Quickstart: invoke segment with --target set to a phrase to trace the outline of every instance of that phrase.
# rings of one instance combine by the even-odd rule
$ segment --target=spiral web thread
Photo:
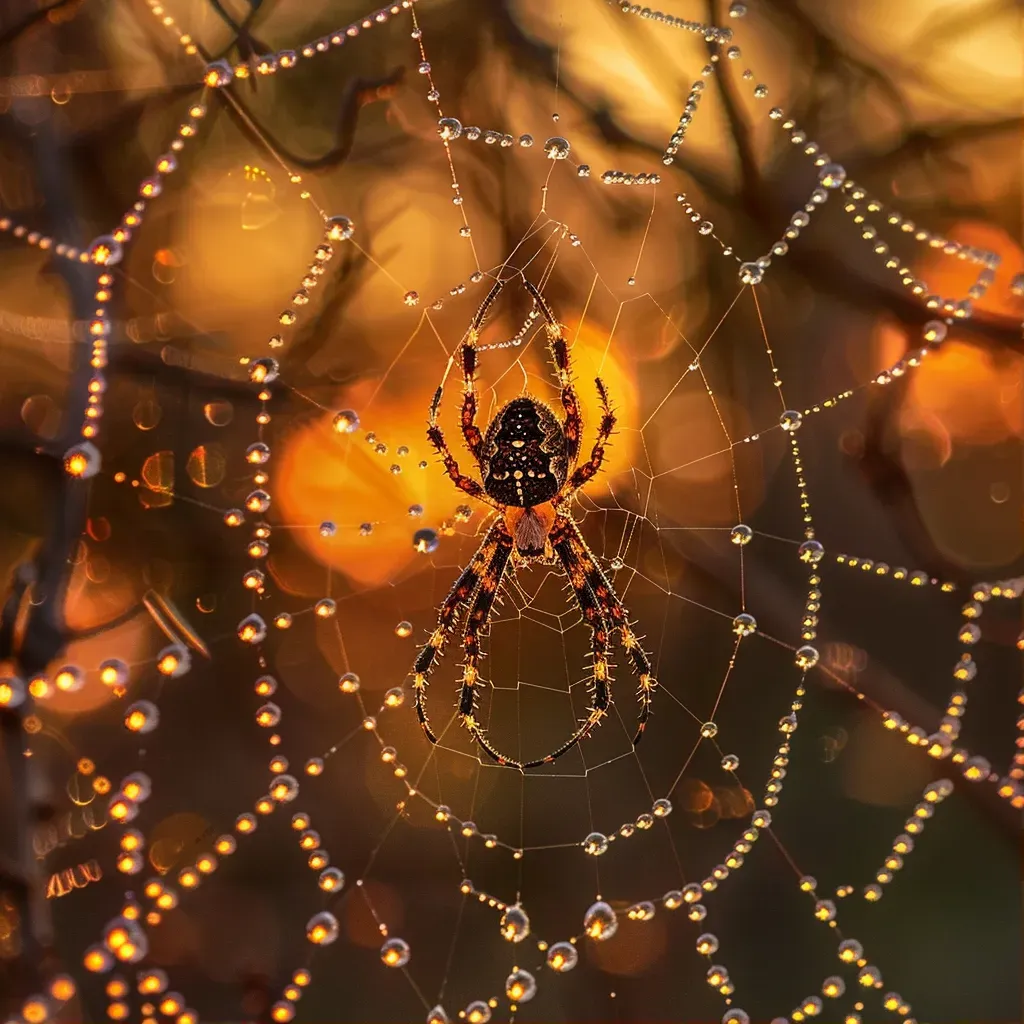
[[[614,942],[620,923],[676,914],[698,924],[697,952],[707,960],[706,982],[720,994],[723,1024],[744,1024],[743,979],[729,975],[729,952],[714,934],[716,893],[770,844],[793,872],[808,914],[830,931],[838,960],[819,986],[787,1014],[795,1022],[838,1008],[846,1021],[890,1019],[911,1023],[912,1007],[871,957],[869,944],[843,930],[842,899],[876,903],[897,878],[926,825],[955,787],[948,776],[929,783],[870,880],[825,894],[788,849],[772,820],[789,771],[801,769],[794,735],[808,694],[808,673],[822,673],[953,776],[990,788],[1016,809],[1024,807],[1020,753],[1003,773],[959,741],[983,610],[1021,595],[1022,579],[979,583],[969,592],[919,571],[833,551],[815,529],[813,478],[802,459],[801,438],[854,397],[916,371],[995,279],[999,258],[912,224],[852,181],[779,107],[764,112],[808,158],[808,197],[767,254],[739,254],[680,192],[671,210],[655,206],[660,172],[591,171],[558,136],[534,147],[532,138],[465,126],[441,105],[413,0],[375,11],[330,36],[239,66],[207,61],[167,8],[147,0],[152,13],[195,61],[202,87],[234,105],[232,82],[249,75],[280,75],[389,21],[399,21],[413,33],[413,61],[429,89],[463,235],[467,237],[476,271],[450,292],[468,317],[493,280],[521,269],[543,289],[556,270],[587,282],[588,299],[620,295],[587,250],[584,231],[558,219],[559,196],[573,188],[643,187],[652,195],[649,219],[679,217],[737,267],[737,292],[705,339],[687,339],[649,292],[621,300],[597,366],[631,355],[627,316],[634,304],[648,302],[691,354],[690,363],[620,428],[636,456],[630,468],[593,480],[574,507],[574,516],[612,579],[656,665],[674,642],[666,623],[672,616],[700,617],[721,641],[724,664],[709,697],[676,678],[659,678],[654,715],[643,745],[631,746],[629,675],[620,666],[611,717],[593,739],[528,780],[486,761],[450,719],[437,750],[403,728],[403,750],[390,739],[411,711],[400,679],[377,701],[360,682],[358,665],[349,664],[339,604],[359,594],[324,598],[308,609],[337,641],[342,699],[358,709],[350,728],[321,754],[282,745],[273,676],[259,672],[257,722],[271,733],[272,756],[267,791],[171,883],[152,878],[120,909],[82,956],[85,970],[105,975],[120,965],[137,970],[131,985],[115,976],[106,987],[112,1019],[127,1019],[132,988],[180,1024],[200,1017],[163,971],[145,966],[148,934],[177,903],[202,898],[193,891],[260,823],[330,772],[332,756],[356,743],[377,754],[399,797],[397,811],[353,880],[331,867],[310,814],[295,811],[290,821],[323,891],[324,905],[307,924],[308,949],[269,1013],[276,1022],[301,1017],[301,998],[340,931],[335,913],[345,900],[363,900],[380,928],[382,965],[402,974],[428,1022],[512,1018],[594,943]],[[801,408],[791,404],[771,339],[780,329],[762,304],[763,283],[813,217],[839,203],[875,256],[922,305],[922,345],[876,376]],[[816,645],[821,605],[844,571],[857,571],[875,586],[939,591],[963,610],[951,691],[939,728],[929,731],[859,690],[855,679],[824,660]],[[493,919],[493,942],[508,941],[515,953],[508,978],[461,978],[453,954],[441,979],[418,975],[414,948],[393,934],[368,889],[377,857],[411,814],[425,814],[450,835],[462,903],[478,902]],[[481,712],[524,755],[540,742],[530,716],[538,693],[566,732],[585,714],[587,681],[579,658],[586,632],[560,569],[535,567],[508,578],[489,636],[497,652],[516,649],[518,665],[495,652],[488,663],[493,685]],[[208,97],[190,101],[186,118],[118,227],[83,251],[3,218],[0,227],[34,246],[95,267],[98,314],[88,326],[94,370],[82,441],[64,456],[67,473],[86,482],[102,471],[102,398],[110,322],[103,311],[121,282],[116,267],[188,140],[201,131]],[[253,611],[238,626],[238,641],[254,648],[260,668],[268,632],[290,627],[301,610],[263,617],[274,584],[263,566],[277,529],[316,530],[326,539],[341,529],[360,529],[372,545],[374,525],[274,521],[265,464],[275,392],[290,389],[274,356],[256,353],[243,362],[263,409],[247,456],[255,484],[244,509],[216,508],[233,543],[244,525],[253,566],[243,583],[253,594]],[[552,161],[534,221],[499,267],[482,267],[457,176],[461,147],[482,144]],[[781,713],[766,781],[759,788],[716,721],[737,671],[770,655],[786,658],[790,696],[771,695]],[[105,683],[123,698],[132,676],[180,677],[205,646],[166,603],[152,597],[147,608],[175,641],[154,658],[128,666],[112,656],[94,671],[67,667],[48,679],[3,681],[4,702],[44,705],[52,690]],[[749,820],[711,868],[694,866],[669,826],[692,762],[710,754],[735,803],[730,816]],[[737,437],[717,395],[711,358],[742,310],[758,323],[762,375],[778,396],[778,416]],[[375,261],[349,218],[330,216],[310,186],[268,145],[270,155],[325,227],[306,276],[268,341],[283,352],[342,246],[354,246],[412,307],[420,298]],[[573,851],[596,880],[591,903],[560,910],[560,920],[577,920],[576,930],[539,940],[530,916],[535,899],[522,869],[558,850]],[[795,498],[793,536],[762,535],[745,526],[741,459],[746,449],[781,444]],[[785,549],[807,587],[798,622],[769,631],[749,606],[745,562],[751,541]],[[736,527],[689,527],[662,490],[695,464],[724,457],[729,463]],[[481,339],[483,426],[495,409],[497,385],[521,374],[533,394],[553,385],[523,361],[544,343],[533,308],[513,336],[486,329]],[[623,4],[619,12],[706,39],[712,59],[695,83],[662,162],[671,166],[722,57],[740,59],[730,30]],[[427,558],[437,604],[478,541],[482,509],[469,506],[450,520],[416,534]],[[678,582],[684,557],[671,541],[680,531],[706,537],[735,580],[735,605],[717,606],[690,596]],[[667,455],[651,442],[678,395],[696,390],[722,429],[717,449]],[[117,869],[132,876],[143,868],[144,834],[131,825],[160,790],[160,780],[136,771],[114,788],[106,813],[120,830]],[[977,281],[966,296],[934,296],[891,249],[901,236],[979,266]],[[540,844],[523,840],[527,808],[553,785],[569,785],[591,814],[588,833]],[[652,842],[668,846],[680,880],[674,888],[646,891],[642,874],[623,893],[601,887],[601,868],[608,850],[642,858]],[[384,458],[390,444],[423,452],[423,438],[389,437],[389,424],[374,419],[374,397],[357,415],[317,406],[345,461],[353,447],[368,442]],[[476,823],[479,778],[497,773],[511,788],[521,826],[504,832]],[[592,813],[606,781],[621,775],[648,798],[621,827]],[[46,1019],[75,993],[74,977],[60,974],[21,1008],[24,1021]],[[449,299],[429,303],[403,350],[439,342],[450,355],[440,382],[453,370],[456,346],[433,330],[430,314]],[[430,687],[439,724],[449,706],[458,633]],[[495,894],[469,880],[486,859],[502,858],[516,882]],[[123,713],[127,729],[144,734],[158,725],[158,705],[140,699]],[[669,779],[649,779],[645,751],[672,749],[677,769]],[[433,623],[417,612],[417,623],[400,622],[394,642],[409,648]],[[448,785],[437,765],[468,761],[473,783]],[[524,636],[536,627],[554,653],[532,662]],[[556,313],[582,332],[588,313],[556,307]],[[470,910],[461,911],[448,942],[454,954]],[[748,70],[741,76],[758,99],[767,91]],[[288,761],[305,766],[301,785],[288,771]],[[449,987],[471,995],[455,1004],[444,996]]]

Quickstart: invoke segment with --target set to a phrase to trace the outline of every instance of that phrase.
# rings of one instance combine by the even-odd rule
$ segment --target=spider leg
[[[481,581],[496,545],[496,535],[504,529],[499,521],[489,529],[469,564],[456,581],[439,611],[437,624],[426,643],[420,650],[412,668],[416,713],[426,736],[432,744],[438,741],[429,724],[426,712],[426,688],[435,661],[443,652],[444,646],[454,630],[460,609],[468,603]]]
[[[491,307],[507,283],[507,280],[502,280],[498,279],[494,284],[479,307],[471,322],[469,330],[470,334],[478,335],[480,329]]]
[[[595,381],[602,409],[602,417],[589,461],[577,467],[565,483],[555,501],[556,505],[568,499],[598,473],[604,461],[606,446],[616,424],[616,417],[611,407],[606,387],[601,379],[597,377]]]
[[[497,510],[498,504],[487,495],[483,485],[473,478],[462,473],[457,461],[448,446],[441,429],[437,424],[437,416],[443,389],[439,386],[436,392],[431,406],[427,436],[442,458],[447,474],[456,486],[471,496],[490,505]]]
[[[464,381],[463,403],[461,413],[461,426],[466,445],[476,461],[480,464],[483,435],[476,423],[478,407],[478,394],[476,384],[478,330],[471,328],[461,347],[461,359]]]
[[[481,304],[471,323],[461,346],[461,360],[464,382],[464,391],[461,415],[461,428],[468,449],[479,464],[483,440],[483,436],[476,424],[476,417],[478,409],[478,396],[476,386],[477,352],[476,346],[481,328],[491,307],[506,284],[505,280],[497,280]]]
[[[574,467],[579,454],[582,434],[582,420],[578,400],[572,380],[571,359],[568,346],[564,336],[562,326],[555,317],[549,306],[536,287],[524,277],[524,286],[533,298],[545,321],[553,361],[561,390],[561,400],[565,413],[563,428],[567,443],[568,465]]]
[[[513,547],[511,536],[502,527],[496,532],[493,553],[480,581],[473,604],[467,618],[464,637],[465,657],[462,682],[457,709],[459,716],[476,741],[487,754],[500,764],[521,767],[519,763],[501,754],[493,748],[475,717],[476,689],[479,680],[480,634],[486,627]]]
[[[585,621],[590,625],[592,632],[593,671],[592,686],[593,702],[586,719],[572,735],[558,748],[541,758],[521,763],[515,761],[500,753],[490,742],[483,730],[473,721],[470,726],[477,743],[497,763],[523,770],[551,763],[570,750],[590,734],[606,715],[611,702],[610,684],[611,680],[608,658],[609,636],[606,622],[598,601],[571,546],[571,535],[569,523],[563,520],[552,535],[554,550],[558,553],[575,594]],[[468,695],[468,710],[472,710],[472,691]],[[460,709],[461,714],[466,708],[465,704]]]
[[[630,626],[627,611],[615,592],[612,585],[592,554],[576,524],[570,520],[566,520],[569,534],[567,542],[597,600],[603,616],[613,630],[619,630],[622,645],[629,655],[633,669],[639,680],[638,698],[640,709],[633,745],[639,743],[649,718],[654,690],[657,685],[649,658]]]
[[[569,522],[563,519],[552,535],[554,550],[559,557],[575,595],[584,620],[591,629],[591,645],[593,661],[593,671],[591,683],[592,705],[584,722],[561,746],[541,759],[526,763],[523,767],[528,768],[552,762],[567,752],[588,736],[607,714],[611,703],[611,675],[608,660],[609,638],[608,624],[599,602],[571,542],[571,528]]]

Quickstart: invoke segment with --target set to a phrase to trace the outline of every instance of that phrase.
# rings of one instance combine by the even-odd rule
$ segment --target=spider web
[[[604,169],[602,145],[564,120],[550,138],[468,125],[472,113],[427,97],[438,118],[420,136],[394,205],[419,195],[419,230],[389,234],[389,204],[373,194],[347,197],[353,220],[329,218],[333,205],[233,99],[238,70],[210,60],[205,81],[267,146],[232,176],[248,230],[259,231],[277,187],[288,219],[278,232],[299,255],[266,277],[274,292],[256,303],[269,346],[245,345],[236,406],[262,418],[231,433],[225,472],[208,442],[229,405],[213,395],[237,357],[216,339],[216,312],[186,303],[172,312],[192,341],[163,348],[163,363],[205,377],[202,430],[147,457],[135,482],[148,516],[186,508],[237,550],[196,605],[219,630],[152,597],[146,607],[202,679],[163,680],[152,632],[135,635],[130,684],[65,728],[57,668],[35,696],[40,717],[54,699],[53,734],[115,778],[142,767],[154,783],[137,822],[158,886],[129,881],[148,927],[127,987],[159,965],[182,998],[166,1017],[239,1018],[237,977],[263,972],[263,997],[242,1010],[276,1019],[723,1019],[936,1020],[1004,1013],[1020,942],[1001,887],[1012,868],[997,839],[971,835],[1023,801],[1013,746],[1010,632],[1020,578],[970,584],[918,569],[870,495],[843,474],[835,453],[844,431],[868,418],[874,396],[935,361],[994,279],[995,254],[912,225],[851,179],[769,100],[745,61],[742,19],[723,28],[629,6],[607,9],[609,29],[660,53],[669,32],[686,41],[675,55],[695,83],[657,172]],[[457,629],[430,681],[428,701],[441,743],[428,745],[412,714],[409,669],[451,584],[476,549],[489,518],[443,477],[422,426],[438,383],[446,383],[440,421],[464,471],[476,474],[459,435],[457,342],[494,279],[512,277],[480,336],[480,425],[521,392],[558,403],[541,321],[514,276],[535,282],[567,330],[589,451],[597,418],[593,377],[605,380],[620,421],[604,468],[572,505],[572,515],[626,607],[659,680],[644,741],[634,748],[636,679],[618,648],[609,719],[560,760],[525,775],[488,762],[453,715],[462,662]],[[497,748],[527,759],[556,748],[587,714],[590,634],[560,567],[531,563],[508,574],[486,636],[480,716]],[[766,153],[789,139],[801,155],[786,175],[795,213],[764,253],[705,217],[699,184],[675,192],[672,157],[728,122],[742,89]],[[800,294],[787,266],[809,240],[835,236],[903,285],[918,311],[899,360],[821,367],[816,344],[834,310]],[[413,33],[412,71],[435,90],[428,3],[372,11],[334,34],[353,49],[364,32]],[[433,236],[463,229],[469,270],[436,297],[420,283]],[[930,296],[915,245],[970,264],[977,275],[958,295]],[[162,801],[163,779],[191,771],[188,736],[223,765],[223,784]],[[505,181],[529,213],[501,239],[473,229]],[[128,750],[116,721],[144,694],[160,706],[160,729]],[[113,631],[67,652],[102,695],[98,666],[129,642]],[[278,81],[338,44],[330,34],[265,64]],[[118,885],[111,882],[73,957],[117,923]],[[329,320],[340,295],[350,311],[325,352],[307,345],[302,325]],[[962,1000],[934,981],[934,963],[961,964],[980,992]],[[115,948],[100,973],[112,1014],[150,1015],[109,979]],[[115,284],[143,308],[164,302],[125,262]],[[246,683],[207,705],[196,689],[216,680],[218,659]],[[590,245],[587,230],[604,218],[621,225],[619,248]],[[323,949],[303,938],[321,913],[342,938]],[[581,962],[565,973],[550,966],[551,947],[571,941]],[[125,450],[100,433],[111,494]],[[223,133],[184,172],[197,174],[238,138]],[[238,951],[201,960],[221,920]],[[202,862],[234,829],[238,848],[207,873]],[[327,861],[345,871],[332,893],[315,889]],[[174,37],[189,31],[158,4],[148,6]],[[205,825],[164,829],[172,814],[189,811]],[[259,847],[259,878],[245,876],[246,843]],[[139,430],[155,416],[142,398],[131,412]],[[239,575],[251,593],[235,626]],[[541,124],[540,103],[509,121]],[[212,654],[212,672],[202,665],[196,631]],[[84,971],[83,1000],[103,999]],[[170,890],[178,906],[162,914],[158,894]],[[956,921],[956,943],[939,938],[945,921]],[[117,875],[109,839],[99,862]],[[256,715],[267,739],[238,721]],[[991,869],[962,872],[960,857]]]

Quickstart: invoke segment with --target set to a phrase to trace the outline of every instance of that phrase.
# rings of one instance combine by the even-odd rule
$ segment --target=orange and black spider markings
[[[460,349],[465,389],[460,422],[466,446],[480,469],[482,482],[462,473],[436,421],[443,389],[438,387],[430,410],[428,437],[440,455],[449,476],[458,488],[491,506],[498,513],[467,568],[461,574],[439,610],[436,627],[416,658],[412,672],[417,716],[430,743],[439,743],[425,713],[426,688],[430,673],[464,610],[468,606],[463,634],[465,657],[456,713],[483,751],[499,764],[524,770],[554,761],[584,739],[607,714],[612,703],[609,652],[611,636],[617,631],[639,681],[640,710],[633,744],[639,742],[647,722],[656,683],[649,660],[629,624],[627,612],[571,517],[560,509],[599,471],[616,421],[604,383],[595,381],[603,413],[589,460],[577,466],[582,430],[579,405],[572,379],[570,353],[560,325],[536,288],[524,278],[524,284],[543,316],[565,416],[561,422],[546,404],[526,395],[504,404],[483,434],[477,426],[477,343],[484,318],[506,282],[498,280],[476,313]],[[521,762],[502,754],[492,744],[475,714],[479,688],[480,637],[484,634],[506,571],[513,571],[517,562],[538,559],[561,562],[585,622],[591,629],[592,674],[589,689],[591,705],[584,720],[560,747],[539,759]]]
[[[568,468],[567,443],[561,426],[548,406],[530,397],[521,397],[512,400],[500,409],[487,429],[480,456],[484,487],[487,493],[502,505],[520,508],[532,508],[554,500],[565,481]]]

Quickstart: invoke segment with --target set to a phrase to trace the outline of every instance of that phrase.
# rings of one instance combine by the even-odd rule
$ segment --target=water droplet
[[[758,263],[752,262],[745,262],[740,265],[739,272],[739,278],[743,284],[752,285],[759,284],[763,279],[764,270]]]
[[[602,855],[608,850],[609,844],[607,836],[599,832],[591,832],[585,839],[582,845],[585,852],[592,856],[598,856]]]
[[[520,969],[510,974],[506,980],[505,987],[506,996],[512,1003],[523,1003],[532,999],[537,992],[537,985],[534,976],[528,971]]]
[[[100,452],[91,442],[83,442],[68,449],[65,453],[63,459],[64,470],[69,476],[80,479],[87,479],[96,475],[100,470],[102,463]]]
[[[555,136],[547,139],[544,144],[544,152],[549,159],[556,160],[561,160],[568,159],[571,147],[569,142],[564,138]]]
[[[586,935],[595,940],[602,941],[611,938],[617,930],[618,920],[614,910],[605,901],[597,901],[586,912],[583,925]]]
[[[421,554],[430,554],[437,550],[439,543],[439,537],[435,530],[428,528],[423,528],[415,532],[412,540],[414,549]]]
[[[338,922],[334,915],[326,911],[322,911],[309,919],[306,926],[307,939],[312,943],[318,945],[329,945],[338,939],[339,929]]]
[[[346,216],[336,215],[326,219],[325,224],[325,233],[328,239],[335,242],[350,239],[354,233],[355,226],[352,220]]]
[[[830,163],[822,167],[819,173],[819,181],[826,189],[836,189],[841,187],[846,180],[846,170],[840,164]]]
[[[387,966],[394,968],[404,967],[409,962],[411,955],[410,947],[402,938],[388,938],[381,947],[380,954],[382,962]]]
[[[530,920],[524,909],[518,903],[506,908],[500,920],[500,928],[502,936],[509,942],[518,943],[524,940],[530,933]]]
[[[557,942],[550,946],[547,952],[546,961],[548,967],[558,972],[566,972],[572,970],[578,963],[579,955],[575,946],[568,942]]]
[[[234,75],[231,65],[225,60],[216,60],[209,63],[205,68],[203,81],[209,88],[217,88],[222,87],[230,83]]]
[[[103,235],[94,239],[89,248],[89,260],[95,265],[109,267],[120,263],[123,256],[123,251],[121,243],[111,235]]]
[[[751,615],[747,613],[742,613],[733,618],[733,632],[741,637],[746,637],[751,635],[756,632],[757,626],[756,619]]]
[[[85,684],[85,674],[79,666],[67,665],[59,669],[53,679],[54,685],[59,691],[70,693],[80,691]]]
[[[21,705],[25,700],[27,689],[24,683],[20,678],[10,675],[0,676],[0,707],[15,708]]]
[[[744,524],[739,524],[731,529],[730,538],[732,543],[738,546],[744,546],[749,543],[753,536],[753,532],[751,528]]]
[[[801,561],[811,564],[816,564],[820,562],[824,555],[824,548],[822,544],[816,540],[811,539],[804,542],[798,547],[798,556]]]
[[[649,901],[643,901],[632,906],[627,910],[626,915],[630,920],[644,922],[652,920],[656,913],[656,909],[653,903]]]
[[[129,672],[128,665],[120,659],[113,658],[106,660],[100,664],[99,669],[100,681],[105,685],[111,687],[123,687],[127,681]]]
[[[285,803],[293,801],[299,795],[299,784],[296,778],[288,774],[280,774],[274,779],[270,789],[270,797],[279,803]]]
[[[267,702],[258,709],[255,718],[258,725],[265,728],[272,728],[279,724],[281,720],[281,711],[280,707],[272,702]]]
[[[482,1000],[477,1000],[468,1004],[463,1013],[468,1024],[487,1024],[491,1018],[491,1008],[488,1003]]]
[[[147,700],[141,700],[134,703],[127,708],[124,715],[124,725],[131,731],[143,734],[151,732],[156,728],[159,722],[159,711],[156,705]]]
[[[262,357],[251,362],[249,368],[249,378],[253,383],[264,384],[271,383],[277,379],[279,372],[279,363],[271,357]]]
[[[817,649],[809,645],[803,645],[796,652],[795,659],[797,666],[803,669],[808,669],[813,667],[818,663],[819,657],[819,653]]]
[[[457,139],[463,134],[463,127],[461,123],[458,119],[451,117],[445,117],[438,120],[438,133],[443,140],[450,141]]]

